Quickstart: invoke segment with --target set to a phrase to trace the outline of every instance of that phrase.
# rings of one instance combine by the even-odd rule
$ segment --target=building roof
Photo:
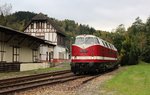
[[[34,20],[46,20],[50,18],[46,17],[48,16],[41,13],[38,14],[31,19]]]
[[[8,27],[2,26],[0,24],[0,32],[2,32],[16,36],[16,35],[20,35],[27,38],[31,38],[33,40],[37,42],[35,43],[44,44],[51,45],[52,46],[56,46],[53,44],[49,41],[49,42],[46,40],[44,40],[40,38],[23,33],[25,32],[18,31]]]
[[[67,36],[66,35],[64,32],[64,30],[63,32],[55,21],[48,17],[47,16],[47,15],[42,14],[44,13],[40,13],[38,14],[31,19],[31,20],[27,25],[24,30],[30,25],[32,21],[46,21],[50,23],[56,30],[56,32],[63,35],[63,36]]]

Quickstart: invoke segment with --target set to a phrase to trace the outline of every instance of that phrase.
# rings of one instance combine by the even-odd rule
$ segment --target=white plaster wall
[[[55,33],[53,33],[53,41],[55,41],[56,43],[53,44],[57,45],[57,35],[56,33]]]
[[[35,33],[31,33],[32,36],[35,36]]]
[[[46,46],[41,46],[40,48],[41,60],[46,60],[46,52],[48,52],[48,47]]]
[[[23,63],[25,64],[21,64],[20,67],[20,71],[24,71],[38,69],[46,68],[50,67],[50,64],[46,63]]]
[[[57,36],[56,35],[58,34],[54,33],[45,33],[45,40],[52,41],[52,42],[57,42]],[[55,44],[56,44],[57,43],[55,43]]]
[[[18,61],[23,62],[32,62],[33,61],[32,58],[32,49],[31,49],[27,47],[21,47],[20,50],[20,54],[19,58],[20,60]]]
[[[59,52],[63,52],[65,55],[64,56],[66,57],[66,49],[63,47],[59,46],[55,46],[54,49],[54,57],[55,59],[59,59]]]
[[[13,61],[12,56],[13,54],[12,51],[14,49],[7,44],[5,45],[5,49],[6,53],[5,51],[4,61],[8,62],[12,62]]]
[[[32,49],[24,46],[21,46],[19,51],[19,62],[32,62],[33,60],[32,60]],[[10,46],[10,44],[7,44],[5,45],[5,50],[6,51],[4,55],[4,61],[6,61],[6,62],[13,62],[13,49],[12,46]],[[38,52],[38,55],[39,55],[39,52]],[[38,56],[38,59],[39,59],[39,56]],[[39,51],[39,50],[38,50]]]
[[[49,52],[54,51],[54,47],[52,46],[47,47],[49,46],[41,46],[40,48],[41,60],[45,60],[46,62],[46,56],[47,56],[46,52],[48,52],[49,55]],[[49,60],[49,57],[48,58]]]
[[[45,33],[45,40],[47,40],[52,41],[50,40],[49,39],[49,33]]]

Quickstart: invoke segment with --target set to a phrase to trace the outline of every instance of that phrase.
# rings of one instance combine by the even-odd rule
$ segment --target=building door
[[[38,51],[35,49],[33,49],[32,52],[32,58],[33,62],[38,62]]]
[[[51,53],[50,51],[49,54],[49,62],[51,62],[51,57],[52,59]]]
[[[46,61],[48,61],[48,52],[46,52]]]
[[[53,51],[49,52],[49,62],[52,62],[53,56],[53,52],[51,52]]]

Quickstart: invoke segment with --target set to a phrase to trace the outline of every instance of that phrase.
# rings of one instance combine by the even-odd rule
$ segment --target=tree
[[[0,6],[0,15],[4,14],[2,15],[6,16],[10,14],[12,9],[12,5],[10,4],[5,3],[4,5]]]
[[[140,18],[141,17],[137,17],[135,20],[135,21],[132,25],[128,30],[129,33],[133,33],[130,35],[134,34],[133,35],[139,32],[144,32],[145,30],[145,25]]]
[[[1,13],[0,18],[0,25],[6,26],[6,19],[4,15],[2,14],[4,13]]]
[[[121,24],[115,29],[115,33],[113,33],[113,43],[116,47],[118,51],[119,55],[120,54],[122,46],[122,43],[125,39],[125,35],[126,31],[124,26],[125,25]]]

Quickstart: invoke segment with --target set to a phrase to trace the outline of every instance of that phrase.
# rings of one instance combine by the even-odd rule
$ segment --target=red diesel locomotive
[[[105,70],[113,68],[117,66],[117,49],[111,44],[95,36],[91,35],[78,35],[75,40],[75,44],[72,45],[72,53],[71,64],[71,68],[72,72],[76,74],[76,73],[80,73],[95,72],[95,71],[98,72],[105,71]]]

